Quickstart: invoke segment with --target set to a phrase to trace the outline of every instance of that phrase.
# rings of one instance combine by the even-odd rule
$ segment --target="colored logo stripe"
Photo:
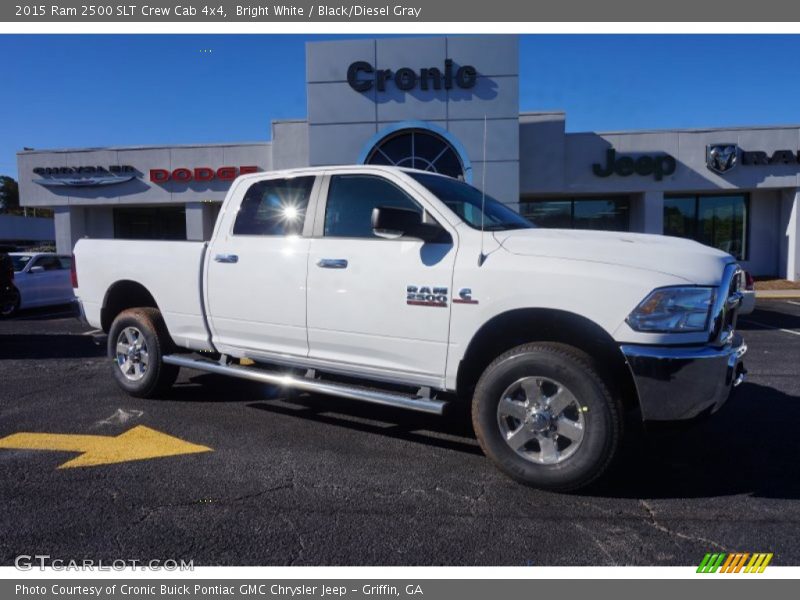
[[[697,573],[715,573],[719,570],[720,573],[763,573],[766,568],[773,558],[773,553],[707,553],[704,557],[697,569]]]

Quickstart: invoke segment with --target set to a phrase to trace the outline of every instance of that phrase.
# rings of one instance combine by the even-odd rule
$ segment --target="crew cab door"
[[[206,308],[215,346],[223,352],[240,349],[255,355],[266,353],[306,357],[308,349],[306,331],[306,284],[309,238],[303,234],[309,203],[315,192],[316,176],[300,176],[288,178],[246,179],[238,183],[220,217],[206,258]]]
[[[424,203],[403,188],[403,180],[389,174],[341,173],[327,175],[321,194],[309,259],[308,324],[309,356],[313,359],[352,368],[355,373],[373,374],[385,379],[435,386],[445,374],[450,313],[450,289],[456,251],[454,234],[447,236],[449,243],[426,243],[415,238],[384,239],[374,234],[371,226],[372,208],[383,206],[407,208],[423,213]],[[426,218],[436,218],[428,212]]]

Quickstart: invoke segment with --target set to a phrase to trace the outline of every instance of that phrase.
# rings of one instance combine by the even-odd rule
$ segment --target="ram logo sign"
[[[734,168],[739,163],[739,147],[735,144],[713,144],[706,147],[706,162],[709,169],[718,173],[724,173]]]

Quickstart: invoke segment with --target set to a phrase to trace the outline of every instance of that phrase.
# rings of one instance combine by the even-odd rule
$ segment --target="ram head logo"
[[[706,155],[707,167],[711,170],[720,173],[725,173],[730,170],[738,164],[739,150],[737,144],[715,144],[706,146]]]

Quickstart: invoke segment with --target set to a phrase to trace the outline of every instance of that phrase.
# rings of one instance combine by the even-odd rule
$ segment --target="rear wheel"
[[[6,318],[14,316],[18,312],[21,301],[20,293],[16,287],[12,285],[7,291],[3,293],[2,301],[0,303],[0,317]]]
[[[117,316],[110,329],[108,339],[108,354],[112,361],[112,370],[115,378],[120,387],[132,396],[150,398],[161,394],[171,387],[177,378],[179,367],[172,365],[168,365],[163,362],[163,356],[170,351],[172,345],[160,312],[153,308],[135,308],[124,311]]]
[[[588,485],[604,472],[616,454],[619,444],[622,424],[620,404],[611,395],[587,356],[578,350],[562,344],[538,343],[519,346],[501,356],[490,365],[479,380],[473,400],[473,424],[480,446],[502,471],[521,482],[535,487],[560,491],[571,491]]]

